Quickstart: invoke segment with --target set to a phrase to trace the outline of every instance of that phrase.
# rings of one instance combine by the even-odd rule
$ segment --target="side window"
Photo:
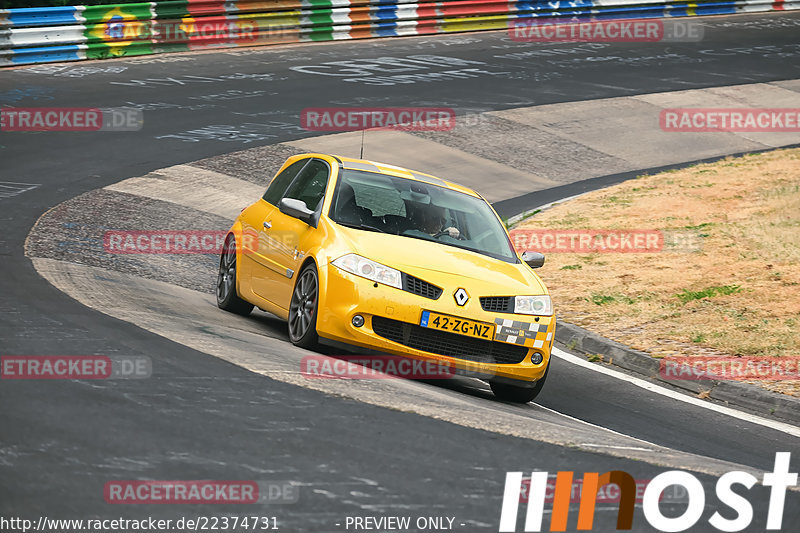
[[[303,201],[309,209],[316,211],[320,206],[324,195],[330,172],[329,166],[323,161],[314,159],[300,172],[295,180],[291,185],[284,197]]]
[[[284,193],[289,185],[300,171],[309,161],[308,159],[301,159],[292,164],[285,169],[272,180],[267,190],[263,196],[263,199],[273,205],[277,206]]]

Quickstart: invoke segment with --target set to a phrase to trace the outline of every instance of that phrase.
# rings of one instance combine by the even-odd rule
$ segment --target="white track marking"
[[[647,381],[585,360],[557,348],[553,348],[552,354],[567,362],[628,382],[647,391],[726,415],[750,423],[759,425],[800,438],[800,428],[784,423],[767,419],[741,411],[702,400],[698,398],[674,391]]]
[[[617,449],[628,450],[648,450],[650,449],[634,447],[617,446],[597,444],[587,443],[582,443],[578,446],[583,446],[603,448]]]
[[[0,198],[9,198],[34,189],[40,186],[40,184],[19,183],[13,182],[0,182]]]
[[[594,428],[628,438],[651,446],[655,448],[663,448],[663,446],[619,432],[603,426],[597,425],[552,409],[539,404],[533,403],[538,407],[558,415],[580,423],[585,424]],[[643,449],[652,450],[652,448],[619,447],[597,444],[587,444],[583,443],[580,445],[599,447],[605,447],[623,449]]]

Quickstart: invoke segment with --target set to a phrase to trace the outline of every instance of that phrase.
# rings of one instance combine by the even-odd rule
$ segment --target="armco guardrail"
[[[800,1],[739,0],[684,2],[665,2],[661,0],[577,0],[570,2],[535,0],[458,0],[431,2],[400,0],[169,0],[127,4],[0,10],[0,66],[131,56],[219,47],[248,46],[307,41],[318,41],[504,29],[516,20],[558,17],[588,19],[652,18],[800,9]]]

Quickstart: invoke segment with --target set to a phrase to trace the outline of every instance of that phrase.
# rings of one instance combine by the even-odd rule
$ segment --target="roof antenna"
[[[363,128],[362,131],[361,144],[360,159],[363,159],[364,144],[365,130],[367,128]]]

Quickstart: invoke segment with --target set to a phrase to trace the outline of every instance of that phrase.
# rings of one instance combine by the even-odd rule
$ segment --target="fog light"
[[[531,356],[531,362],[534,364],[540,364],[543,360],[543,356],[542,354],[538,352],[534,352]]]
[[[365,320],[363,316],[359,315],[354,315],[352,319],[352,323],[355,327],[359,328],[363,326],[365,322]]]

